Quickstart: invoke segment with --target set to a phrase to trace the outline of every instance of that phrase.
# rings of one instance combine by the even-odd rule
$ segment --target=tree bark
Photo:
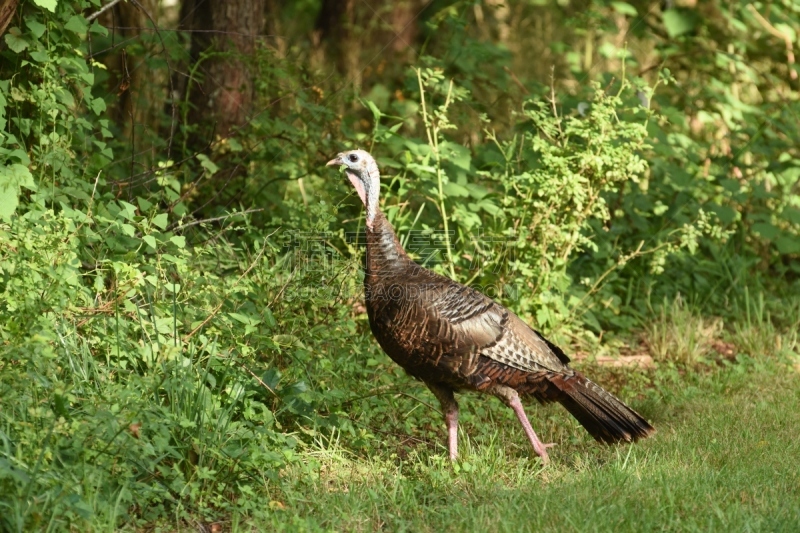
[[[0,37],[3,34],[11,21],[16,11],[18,0],[0,0]]]
[[[182,7],[182,21],[191,31],[191,57],[193,65],[199,65],[195,70],[196,76],[189,80],[188,88],[190,105],[189,122],[197,127],[194,138],[203,144],[207,143],[211,134],[225,138],[247,122],[252,112],[253,86],[251,59],[256,49],[257,40],[263,33],[265,5],[265,0],[187,0]]]
[[[119,52],[104,56],[103,61],[109,73],[109,90],[117,93],[116,105],[111,110],[115,121],[119,124],[126,124],[125,135],[141,139],[156,138],[160,135],[161,105],[165,96],[164,92],[169,80],[164,72],[160,70],[153,71],[135,67],[149,56],[159,54],[160,45],[154,45],[141,41],[140,36],[152,28],[153,23],[160,24],[158,5],[158,0],[138,0],[137,4],[121,2],[99,16],[99,21],[114,34],[114,42],[122,42],[139,43],[142,47],[138,53],[127,54],[128,47],[120,46]],[[130,46],[133,51],[139,47]]]

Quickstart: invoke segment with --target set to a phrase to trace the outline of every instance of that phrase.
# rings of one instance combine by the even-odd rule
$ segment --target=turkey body
[[[519,396],[532,397],[543,403],[558,401],[587,429],[596,440],[608,443],[634,440],[651,435],[655,430],[646,420],[615,397],[568,366],[569,357],[511,312],[481,293],[418,265],[406,254],[387,219],[377,206],[377,167],[369,154],[360,150],[341,154],[328,164],[351,164],[355,172],[347,174],[367,207],[365,301],[371,330],[382,349],[412,376],[423,381],[440,401],[448,430],[448,445],[451,459],[456,459],[458,407],[453,393],[457,391],[474,391],[492,394],[514,410],[535,452],[546,462],[548,446],[539,441],[524,412]],[[359,173],[359,164],[368,170]]]
[[[365,284],[365,297],[370,326],[374,336],[385,352],[411,375],[427,383],[459,390],[485,391],[493,385],[506,385],[546,401],[546,385],[537,384],[549,371],[573,373],[564,364],[569,361],[562,353],[549,351],[544,341],[515,315],[479,292],[435,273],[413,262],[404,251],[385,217],[381,212],[376,218],[375,231],[368,232]],[[541,343],[540,361],[524,361],[525,355],[511,326],[519,328],[530,337],[529,342]],[[492,359],[492,355],[502,357],[506,363]],[[518,360],[522,369],[511,366]],[[541,372],[530,372],[531,366]]]

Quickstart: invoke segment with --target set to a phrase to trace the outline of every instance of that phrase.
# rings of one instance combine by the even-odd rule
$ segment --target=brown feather
[[[630,441],[652,434],[654,430],[643,418],[612,395],[570,368],[567,355],[512,313],[482,294],[419,266],[407,256],[384,215],[378,211],[371,231],[367,232],[367,270],[365,279],[366,303],[371,328],[378,342],[390,357],[416,378],[455,390],[491,391],[495,384],[510,387],[522,395],[531,396],[542,402],[558,401],[598,440],[604,442]]]

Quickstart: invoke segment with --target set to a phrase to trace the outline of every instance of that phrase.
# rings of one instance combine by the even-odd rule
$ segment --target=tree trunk
[[[358,63],[361,47],[356,35],[357,24],[356,15],[356,0],[323,0],[321,9],[316,22],[316,26],[324,51],[324,60],[328,62],[333,61],[338,71],[346,77],[352,79],[358,71]]]
[[[334,60],[337,70],[357,88],[361,85],[362,77],[377,70],[381,72],[387,64],[405,64],[414,57],[418,27],[418,20],[423,4],[422,0],[373,0],[369,4],[352,0],[323,0],[316,26],[326,61]]]
[[[416,53],[415,46],[418,33],[418,18],[422,11],[421,0],[405,0],[401,1],[393,2],[390,20],[392,36],[392,49],[397,60],[406,61],[411,61]]]
[[[151,70],[137,67],[149,57],[161,54],[161,46],[141,37],[143,33],[149,36],[148,29],[152,28],[152,23],[160,24],[158,0],[139,0],[136,4],[121,2],[102,14],[99,20],[111,32],[114,43],[130,43],[130,47],[120,46],[117,53],[105,55],[103,61],[109,73],[109,90],[117,93],[116,104],[112,110],[114,120],[119,124],[126,124],[124,131],[130,138],[138,138],[136,142],[138,148],[138,140],[156,139],[161,135],[160,126],[162,106],[169,80],[163,70]],[[128,53],[129,48],[140,53]],[[137,42],[141,47],[135,46]]]
[[[252,114],[253,86],[251,59],[256,49],[256,41],[263,34],[265,5],[265,0],[186,0],[182,8],[182,21],[192,30],[191,54],[192,68],[200,62],[195,75],[189,82],[188,90],[191,107],[189,122],[197,127],[194,137],[201,145],[209,142],[211,134],[225,138],[232,134],[235,129],[244,125]]]
[[[11,21],[16,11],[18,0],[0,0],[0,37],[4,32]]]

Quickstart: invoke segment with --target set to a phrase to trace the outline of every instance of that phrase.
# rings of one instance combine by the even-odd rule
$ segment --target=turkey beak
[[[341,156],[337,156],[337,157],[331,160],[326,163],[326,166],[335,166],[342,165],[345,163],[341,160]]]

